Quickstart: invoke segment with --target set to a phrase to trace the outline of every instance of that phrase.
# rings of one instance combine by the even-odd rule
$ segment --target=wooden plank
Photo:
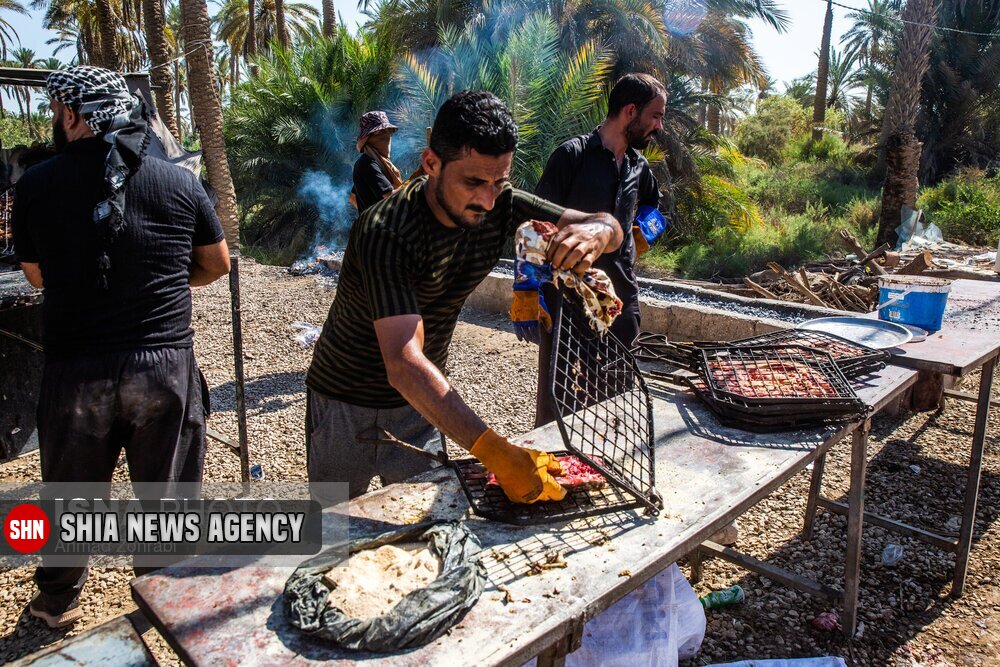
[[[950,398],[967,402],[979,403],[979,395],[947,388],[943,390],[943,396]],[[996,399],[991,399],[988,405],[992,408],[1000,408],[1000,400]]]
[[[741,553],[730,547],[720,545],[710,541],[700,544],[699,551],[706,555],[717,557],[737,565],[743,568],[760,574],[791,588],[834,602],[840,602],[843,596],[842,592],[786,570],[759,560],[751,556]]]
[[[121,616],[12,663],[10,667],[66,667],[72,665],[112,665],[116,667],[152,667],[157,664],[140,637],[126,617]]]
[[[535,527],[508,526],[472,517],[456,479],[448,469],[437,469],[404,483],[392,485],[327,511],[350,515],[352,538],[382,527],[434,518],[463,520],[482,542],[489,580],[483,596],[458,626],[432,644],[409,652],[378,657],[381,665],[474,664],[519,666],[563,638],[698,545],[803,468],[821,452],[851,432],[853,426],[819,431],[762,435],[722,427],[689,393],[669,388],[653,388],[657,486],[664,500],[664,511],[655,519],[634,511]],[[343,666],[371,656],[344,651],[300,634],[285,621],[280,595],[292,568],[249,567],[223,570],[174,567],[132,581],[134,599],[181,657],[190,665],[305,664],[320,660]],[[888,366],[880,380],[860,388],[860,395],[873,406],[900,392],[916,373]],[[522,444],[548,450],[564,448],[554,423],[516,439]],[[563,552],[568,567],[531,576],[531,565],[553,551]],[[509,592],[513,601],[506,604],[500,586]]]
[[[954,552],[958,541],[870,512],[864,512],[864,522],[900,534],[920,540],[933,545],[945,551]],[[817,502],[818,506],[840,515],[847,516],[848,512],[847,504],[822,497],[818,497]]]

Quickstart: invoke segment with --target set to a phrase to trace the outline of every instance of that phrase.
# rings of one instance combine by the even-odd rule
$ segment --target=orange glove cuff
[[[513,291],[510,309],[510,318],[512,322],[538,321],[539,317],[539,302],[537,290],[527,290],[523,291]]]
[[[632,234],[636,248],[636,256],[637,258],[646,252],[651,247],[638,226],[632,226]]]

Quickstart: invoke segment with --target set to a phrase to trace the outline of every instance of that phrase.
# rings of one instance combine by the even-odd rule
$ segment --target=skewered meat
[[[758,362],[734,364],[716,361],[709,361],[709,367],[713,380],[721,390],[752,398],[836,398],[838,394],[821,372],[808,364],[800,362],[771,360]]]

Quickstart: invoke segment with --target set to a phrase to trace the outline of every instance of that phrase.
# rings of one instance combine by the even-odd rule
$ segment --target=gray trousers
[[[365,433],[374,427],[382,429],[402,441],[428,451],[439,451],[442,445],[439,431],[424,419],[420,413],[409,405],[397,408],[378,409],[357,406],[326,397],[312,390],[307,390],[306,434],[308,478],[310,482],[346,482],[349,486],[349,496],[353,498],[366,493],[376,473],[380,476],[383,484],[393,484],[438,466],[434,461],[390,444],[375,445],[358,442],[358,436],[377,437],[372,433]]]

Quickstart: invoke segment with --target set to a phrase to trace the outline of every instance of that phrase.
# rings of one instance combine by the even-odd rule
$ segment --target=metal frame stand
[[[861,550],[864,510],[864,486],[866,473],[868,440],[871,424],[870,418],[857,427],[852,433],[850,488],[847,505],[843,505],[848,515],[848,530],[843,593],[814,580],[799,575],[741,553],[730,547],[725,547],[710,541],[704,542],[688,556],[694,582],[700,581],[703,574],[703,560],[705,556],[720,558],[794,589],[841,604],[844,610],[843,631],[848,638],[852,638],[856,630],[860,581]],[[818,494],[821,484],[826,455],[828,447],[819,452],[814,465],[807,507],[804,532],[806,537],[811,537],[816,510],[820,500]]]
[[[242,332],[239,275],[239,256],[237,252],[230,256],[231,270],[229,274],[229,281],[231,300],[231,318],[232,322],[236,404],[238,428],[239,450],[241,465],[241,480],[246,494],[249,490],[250,475],[249,470],[249,455],[246,411],[243,343]]]
[[[903,535],[923,541],[936,547],[956,554],[956,562],[951,593],[951,597],[960,597],[964,592],[975,522],[990,404],[991,393],[996,360],[995,356],[982,366],[975,421],[959,539],[952,538],[903,523],[874,513],[862,512],[863,521]],[[851,523],[852,511],[854,507],[856,471],[860,462],[854,460],[855,451],[852,455],[851,489],[848,505],[820,496],[825,459],[825,454],[819,458],[814,466],[807,505],[804,527],[805,537],[811,537],[816,511],[821,507],[835,513],[849,516],[849,558],[851,541],[855,530]],[[860,496],[863,510],[863,489]],[[963,400],[965,396],[951,396]],[[860,478],[863,484],[864,475],[862,471]]]

